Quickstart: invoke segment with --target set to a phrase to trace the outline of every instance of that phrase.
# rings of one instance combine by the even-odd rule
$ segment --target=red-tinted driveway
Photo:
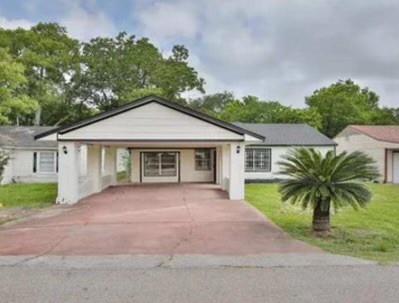
[[[99,194],[94,195],[73,206],[68,211],[53,217],[37,219],[4,228],[0,232],[0,255],[98,255],[121,254],[215,254],[236,255],[270,253],[314,253],[320,251],[303,243],[292,239],[268,221],[244,201],[229,201],[225,193],[213,185],[189,184],[180,185],[157,185],[123,186],[110,188]]]

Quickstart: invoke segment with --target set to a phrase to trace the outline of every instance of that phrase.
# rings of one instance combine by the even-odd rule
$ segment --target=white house
[[[244,199],[244,165],[245,145],[263,142],[263,136],[211,117],[157,97],[146,97],[137,101],[72,125],[45,132],[35,137],[40,141],[58,141],[59,166],[58,193],[57,202],[62,203],[74,203],[84,197],[116,183],[116,148],[129,148],[132,159],[131,181],[135,183],[168,182],[214,182],[229,193],[230,199]],[[87,174],[82,173],[80,167],[82,146],[87,146]],[[106,156],[100,156],[103,150]]]
[[[8,162],[3,173],[2,184],[5,184],[14,182],[29,183],[52,182],[57,182],[57,142],[35,141],[34,136],[45,131],[52,129],[48,127],[26,127],[0,126],[0,149],[6,152],[9,158]]]
[[[116,184],[116,148],[128,149],[131,157],[131,169],[130,178],[132,183],[162,183],[206,182],[218,184],[222,189],[227,191],[231,200],[239,200],[244,198],[244,180],[270,180],[279,178],[277,162],[282,154],[294,146],[312,146],[324,151],[334,148],[336,144],[308,126],[302,125],[244,125],[228,123],[158,97],[146,97],[134,102],[75,124],[42,133],[35,138],[41,141],[58,141],[59,164],[58,193],[57,202],[62,203],[74,203],[86,196],[100,191],[109,186]],[[87,158],[87,167],[81,169],[82,158]],[[286,138],[278,141],[278,137]]]
[[[283,160],[282,156],[287,154],[288,150],[298,147],[306,147],[313,148],[324,154],[330,151],[334,151],[336,146],[335,142],[319,132],[315,129],[306,124],[269,124],[247,123],[235,123],[236,125],[266,137],[261,143],[251,144],[246,146],[245,166],[245,178],[247,183],[256,182],[269,182],[283,179],[286,177],[279,174],[280,168],[278,162]]]
[[[340,152],[345,151],[350,152],[357,151],[361,151],[367,154],[375,160],[381,177],[378,181],[392,183],[399,183],[399,126],[395,125],[376,126],[366,125],[349,125],[333,139],[338,143],[337,150]]]

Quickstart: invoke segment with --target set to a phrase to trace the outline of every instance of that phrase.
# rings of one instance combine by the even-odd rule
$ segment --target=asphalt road
[[[206,303],[213,302],[224,303],[243,302],[247,303],[256,302],[308,302],[399,302],[399,267],[371,265],[322,266],[244,267],[192,268],[129,268],[108,266],[104,268],[80,268],[70,269],[62,267],[42,266],[0,266],[0,302],[19,302],[50,303],[69,302],[73,303],[86,302],[115,302],[119,303],[128,302],[182,302],[186,303],[193,302]]]

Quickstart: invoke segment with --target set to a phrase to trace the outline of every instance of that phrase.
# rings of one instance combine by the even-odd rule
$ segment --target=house
[[[399,183],[399,125],[381,125],[377,126],[367,125],[349,125],[334,138],[334,141],[339,144],[337,149],[339,152],[346,151],[348,152],[359,151],[366,153],[375,160],[381,176],[378,181],[392,183]]]
[[[247,123],[234,123],[238,126],[264,136],[265,140],[259,143],[246,145],[245,166],[245,179],[247,183],[257,182],[274,181],[286,178],[279,173],[279,167],[278,162],[283,160],[282,156],[287,154],[288,151],[296,147],[310,147],[320,151],[323,155],[329,151],[334,151],[336,146],[335,142],[319,132],[315,129],[306,124],[269,124]]]
[[[308,126],[300,125],[231,124],[158,97],[149,96],[74,124],[44,132],[34,137],[40,141],[57,141],[59,158],[58,203],[75,203],[82,198],[116,184],[116,152],[118,148],[128,149],[131,159],[130,182],[135,183],[163,183],[204,182],[217,184],[228,193],[231,200],[239,200],[244,198],[244,180],[270,180],[279,178],[277,162],[286,151],[294,146],[313,146],[323,151],[332,150],[336,144]],[[84,169],[79,163],[86,163]]]
[[[9,158],[8,162],[3,173],[2,184],[17,182],[28,183],[57,182],[57,142],[49,141],[36,141],[34,138],[35,135],[52,129],[49,127],[40,127],[38,126],[30,127],[0,126],[0,149],[6,152]]]

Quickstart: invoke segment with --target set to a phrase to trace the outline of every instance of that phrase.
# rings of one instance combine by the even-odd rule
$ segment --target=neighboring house
[[[376,161],[381,176],[378,180],[382,182],[399,183],[399,126],[390,125],[382,126],[360,125],[350,125],[337,135],[334,139],[338,145],[337,150],[341,152],[344,151],[350,152],[359,151],[366,153]]]
[[[234,124],[266,137],[264,141],[255,145],[246,145],[245,168],[245,178],[247,183],[256,182],[273,181],[285,178],[279,172],[279,167],[278,162],[283,160],[282,156],[287,154],[288,150],[298,147],[310,147],[319,151],[324,154],[331,150],[334,151],[336,146],[335,142],[319,132],[315,129],[306,124],[269,124],[247,123],[236,123]]]
[[[49,131],[52,127],[27,127],[5,126],[0,126],[0,149],[5,151],[8,155],[9,159],[3,174],[2,184],[17,182],[28,183],[57,182],[57,142],[36,141],[34,138],[35,135],[44,131]]]
[[[244,180],[249,176],[245,171],[245,162],[249,167],[251,160],[245,161],[245,151],[246,145],[257,146],[269,148],[273,144],[268,165],[262,153],[255,152],[253,165],[260,166],[273,165],[273,170],[266,177],[264,170],[260,179],[275,178],[274,164],[270,164],[281,153],[276,140],[270,141],[260,132],[222,121],[180,105],[157,97],[146,97],[136,101],[69,126],[45,132],[36,136],[38,141],[58,141],[59,159],[58,203],[75,203],[84,197],[117,183],[116,176],[117,167],[116,152],[117,148],[127,148],[131,157],[131,172],[130,177],[132,183],[158,183],[203,182],[219,184],[222,189],[227,191],[231,200],[244,199]],[[320,147],[325,144],[333,149],[333,143],[328,140],[307,142],[298,140],[290,142],[295,146],[314,145]],[[84,173],[78,164],[83,157],[88,165]],[[288,141],[278,145],[286,151],[288,147]],[[295,125],[294,129],[306,128],[309,132],[307,127]],[[82,146],[86,147],[86,153],[82,153]],[[276,138],[273,133],[266,136]],[[288,136],[282,132],[279,136]],[[258,155],[260,160],[264,164],[259,164]],[[303,136],[300,131],[298,137]]]
[[[0,150],[4,150],[9,157],[8,162],[3,173],[1,184],[16,183],[53,183],[58,181],[58,144],[54,141],[38,141],[34,139],[35,135],[54,129],[54,127],[34,126],[27,127],[17,126],[0,126]],[[126,159],[128,152],[126,148],[121,148],[117,150],[117,172],[123,171],[126,167]],[[80,150],[82,157],[80,164],[80,170],[82,175],[86,175],[87,171],[86,154],[86,147],[82,146]],[[103,151],[102,157],[105,157],[105,151]],[[102,166],[102,170],[106,169]]]

